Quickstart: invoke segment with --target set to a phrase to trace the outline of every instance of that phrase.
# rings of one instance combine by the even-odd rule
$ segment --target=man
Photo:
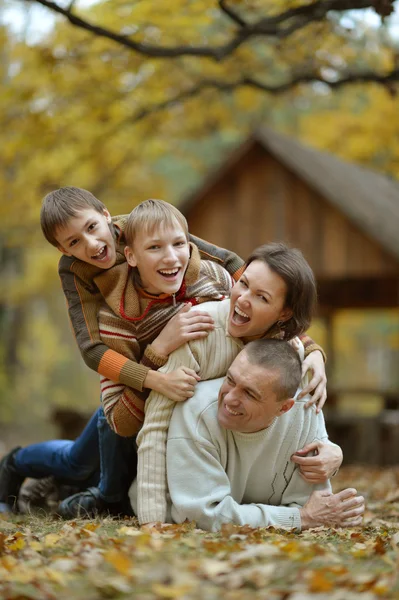
[[[262,339],[249,343],[234,360],[225,379],[200,382],[193,397],[175,407],[169,432],[167,451],[168,484],[172,503],[171,514],[174,523],[192,519],[203,529],[217,531],[225,523],[263,527],[269,526],[293,528],[300,530],[323,525],[335,525],[349,527],[360,525],[364,508],[364,499],[353,489],[347,489],[337,494],[332,494],[329,480],[325,484],[311,485],[301,477],[297,467],[290,459],[297,449],[318,440],[328,440],[323,417],[314,407],[303,411],[304,400],[298,401],[293,398],[301,380],[301,365],[297,354],[286,342]]]

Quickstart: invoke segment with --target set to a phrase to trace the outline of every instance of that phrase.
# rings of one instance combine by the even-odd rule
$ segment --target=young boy
[[[146,345],[158,337],[166,320],[155,324],[140,343],[136,355],[137,361],[130,360],[104,345],[99,336],[97,315],[105,288],[112,303],[112,287],[115,271],[125,260],[124,252],[125,242],[123,232],[127,218],[123,217],[112,221],[109,213],[101,202],[85,190],[69,187],[48,194],[42,202],[41,223],[44,236],[65,255],[60,262],[59,270],[71,320],[78,343],[86,363],[102,375],[142,392],[144,388],[157,390],[172,396],[174,388],[188,387],[192,389],[196,380],[192,375],[182,370],[166,377],[151,370],[155,365],[140,363],[141,354]],[[88,512],[107,510],[116,513],[126,510],[127,489],[134,474],[131,442],[116,435],[109,429],[100,408],[92,418],[81,436],[74,442],[55,440],[12,451],[0,464],[0,502],[5,510],[9,509],[25,477],[42,477],[53,475],[64,482],[94,485],[101,474],[99,488],[93,487],[65,503],[63,516],[73,518],[81,508]],[[168,331],[160,338],[164,346],[169,344],[171,351],[189,339],[205,335],[213,326],[207,313],[185,310],[178,314],[182,306],[180,298],[173,311],[169,311],[168,318],[176,314],[174,332]],[[219,263],[223,263],[235,274],[243,261],[233,254],[196,239],[206,257],[215,260],[215,269],[224,272]],[[172,205],[162,203],[170,220],[185,219]],[[207,299],[223,298],[221,290],[206,290]],[[228,292],[232,281],[229,277],[223,276],[223,292]],[[101,273],[102,292],[97,285],[95,280]],[[187,228],[182,221],[181,229],[187,238]],[[179,273],[185,273],[182,265]]]

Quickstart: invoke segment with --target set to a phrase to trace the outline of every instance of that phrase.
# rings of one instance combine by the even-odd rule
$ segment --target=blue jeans
[[[125,498],[131,483],[137,474],[137,456],[134,438],[121,438],[110,429],[101,407],[92,416],[81,435],[75,441],[63,440],[53,440],[31,445],[18,451],[14,456],[14,462],[17,473],[23,477],[40,478],[52,475],[60,482],[85,489],[91,486],[99,486],[101,498],[108,502],[118,502]]]

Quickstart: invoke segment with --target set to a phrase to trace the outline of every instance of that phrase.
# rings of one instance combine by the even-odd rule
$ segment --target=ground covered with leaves
[[[5,515],[0,519],[0,599],[5,600],[26,600],[133,598],[143,600],[183,598],[188,600],[203,599],[244,600],[248,599],[301,600],[307,598],[340,600],[386,598],[399,598],[399,469],[377,470],[363,468],[345,468],[334,480],[334,491],[353,485],[369,500],[363,527],[349,530],[320,528],[299,534],[280,530],[227,526],[218,535],[197,530],[194,523],[164,528],[151,532],[139,528],[135,520],[98,519],[63,522],[52,517]]]

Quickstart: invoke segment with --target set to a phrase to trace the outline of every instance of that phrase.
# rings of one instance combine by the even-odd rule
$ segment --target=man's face
[[[248,360],[244,349],[233,362],[219,391],[218,406],[218,421],[221,426],[230,430],[245,433],[253,433],[266,428],[279,416],[291,408],[294,401],[290,399],[278,402],[274,386],[278,374],[261,367],[251,364]]]
[[[230,306],[228,321],[228,331],[231,336],[248,340],[263,336],[278,320],[284,321],[291,317],[292,312],[289,308],[285,308],[287,289],[285,282],[278,274],[271,270],[267,264],[260,260],[254,260],[246,269],[231,291]]]
[[[185,233],[177,222],[173,225],[168,225],[143,231],[136,235],[132,248],[126,247],[125,252],[128,263],[138,269],[143,287],[150,294],[174,294],[180,289],[188,263],[190,254],[188,242]]]
[[[79,212],[77,216],[71,218],[66,226],[57,230],[56,237],[58,244],[58,249],[64,254],[68,256],[72,256],[80,260],[103,269],[107,269],[113,266],[116,260],[116,253],[115,242],[109,226],[111,219],[109,212],[105,210],[101,213],[92,208],[88,208]]]

